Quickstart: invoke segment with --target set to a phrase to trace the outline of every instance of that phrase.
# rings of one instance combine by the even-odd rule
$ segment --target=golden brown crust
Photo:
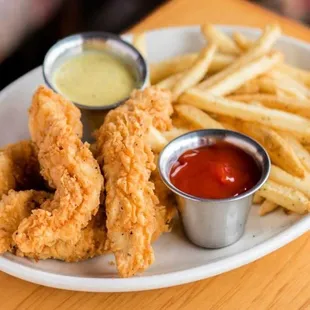
[[[154,207],[158,201],[153,191],[153,185],[149,180],[151,172],[154,168],[153,162],[154,158],[150,148],[144,143],[144,136],[151,123],[151,119],[145,112],[128,111],[126,105],[109,113],[103,125],[97,133],[97,148],[100,154],[98,160],[103,168],[106,181],[106,205],[108,237],[111,245],[111,249],[115,254],[119,274],[123,277],[128,277],[147,268],[153,262],[154,258],[151,242],[155,227],[155,211]]]
[[[83,144],[78,136],[79,130],[82,126],[78,117],[80,113],[74,105],[42,86],[36,92],[30,109],[29,124],[32,138],[38,149],[38,156],[41,167],[41,173],[51,186],[56,188],[54,198],[45,202],[43,208],[47,210],[38,209],[32,212],[31,216],[22,221],[14,238],[20,250],[27,255],[39,256],[45,247],[52,247],[59,241],[69,243],[73,245],[77,243],[81,236],[82,229],[86,227],[91,218],[98,211],[100,193],[103,187],[103,179],[98,164],[91,154],[88,144]]]
[[[29,216],[34,209],[39,207],[45,201],[53,195],[45,192],[30,190],[17,192],[11,189],[8,194],[3,196],[0,202],[0,254],[8,251],[12,251],[15,244],[12,237],[14,232],[16,231],[21,221],[25,218]]]
[[[172,112],[171,97],[169,93],[153,87],[140,91],[134,91],[130,99],[122,106],[108,113],[104,123],[96,134],[96,151],[100,165],[103,169],[106,180],[106,205],[108,238],[110,242],[111,249],[115,254],[117,266],[120,276],[128,277],[144,270],[155,260],[151,244],[152,240],[168,229],[167,225],[163,223],[169,216],[165,207],[159,205],[159,201],[154,192],[154,184],[150,181],[151,173],[155,169],[154,156],[146,140],[150,127],[153,126],[160,130],[170,129],[171,123],[170,116]]]

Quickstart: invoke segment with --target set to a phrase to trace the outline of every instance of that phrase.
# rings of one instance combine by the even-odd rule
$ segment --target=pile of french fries
[[[153,128],[150,132],[150,140],[154,149],[159,151],[172,139],[191,130],[213,128],[224,128],[240,132],[253,138],[263,145],[271,158],[272,166],[269,179],[255,195],[254,203],[260,204],[259,215],[265,215],[281,207],[288,213],[306,214],[310,212],[310,71],[300,69],[285,63],[284,56],[281,52],[274,50],[273,45],[282,33],[278,25],[267,25],[259,38],[254,41],[239,33],[235,33],[230,37],[213,26],[206,24],[201,27],[202,34],[206,39],[206,44],[200,52],[179,56],[157,63],[150,64],[150,84],[170,90],[173,98],[175,114],[173,118],[175,127],[170,131],[162,133]],[[134,35],[135,46],[146,56],[144,34]]]

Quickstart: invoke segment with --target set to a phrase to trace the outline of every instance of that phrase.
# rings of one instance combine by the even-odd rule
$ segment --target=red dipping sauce
[[[172,167],[170,174],[170,179],[173,185],[182,191],[193,196],[210,199],[221,199],[235,197],[245,192],[255,186],[258,182],[261,176],[261,172],[256,162],[251,156],[241,149],[227,142],[219,141],[214,144],[194,149],[187,151],[181,155],[176,163]]]

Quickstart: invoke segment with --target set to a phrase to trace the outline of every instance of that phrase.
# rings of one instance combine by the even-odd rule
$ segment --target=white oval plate
[[[310,229],[310,215],[302,217],[295,215],[286,216],[281,210],[265,217],[259,217],[257,207],[253,205],[249,218],[244,236],[234,245],[218,250],[208,250],[196,247],[186,240],[179,225],[173,228],[173,232],[163,235],[154,245],[156,260],[152,267],[141,275],[126,279],[118,278],[115,267],[109,263],[114,260],[112,255],[103,256],[79,263],[66,263],[54,260],[41,261],[37,262],[7,254],[0,257],[0,270],[16,277],[32,282],[57,288],[73,290],[99,292],[115,292],[147,290],[182,284],[210,277],[238,267],[253,261],[283,246]],[[22,77],[3,90],[0,95],[0,146],[29,137],[27,126],[27,111],[34,91],[38,85],[43,83],[41,68],[37,68]],[[202,46],[204,41],[199,31],[199,27],[192,27],[171,28],[152,31],[147,34],[147,44],[150,62],[155,62],[176,55],[196,51]],[[288,37],[282,37],[278,42],[276,47],[285,53],[288,62],[305,68],[310,66],[310,45]],[[228,33],[239,31],[252,38],[257,37],[260,31],[243,27],[234,27],[222,26],[223,30]],[[130,41],[130,35],[125,37]]]

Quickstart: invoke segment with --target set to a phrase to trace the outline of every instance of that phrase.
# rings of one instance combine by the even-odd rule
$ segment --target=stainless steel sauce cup
[[[252,203],[254,193],[263,185],[269,176],[270,168],[270,160],[268,154],[261,145],[249,137],[233,131],[217,129],[208,129],[190,132],[175,139],[168,144],[161,152],[158,165],[162,179],[169,189],[177,195],[179,213],[182,221],[185,232],[190,241],[199,246],[207,248],[219,248],[227,246],[235,242],[240,239],[244,232],[245,226]],[[213,144],[217,141],[224,141],[232,144],[242,149],[254,158],[261,171],[261,177],[257,184],[249,190],[235,197],[223,199],[206,199],[190,195],[180,190],[171,183],[170,178],[170,172],[173,165],[184,152],[191,149]]]
[[[148,81],[148,67],[144,58],[133,45],[125,41],[120,37],[111,33],[103,32],[86,32],[69,36],[59,41],[51,47],[45,56],[42,69],[44,79],[47,85],[56,92],[59,92],[57,87],[54,83],[53,78],[55,72],[65,61],[86,51],[105,51],[116,56],[124,61],[130,69],[134,76],[136,81],[135,89],[143,89]],[[93,106],[84,105],[78,101],[73,103],[80,108],[82,115],[82,121],[84,126],[83,131],[83,138],[88,141],[92,140],[91,133],[101,125],[108,110],[115,108],[129,98],[123,98],[125,99],[115,102],[111,105]],[[102,88],[106,87],[103,83]]]

